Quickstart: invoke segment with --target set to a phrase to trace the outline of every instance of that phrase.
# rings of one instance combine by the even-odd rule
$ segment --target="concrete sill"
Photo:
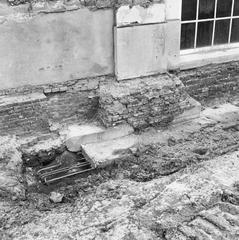
[[[180,55],[180,69],[183,70],[190,69],[210,64],[216,64],[233,61],[239,60],[239,48],[231,48],[229,49],[225,49],[199,52],[182,55]]]

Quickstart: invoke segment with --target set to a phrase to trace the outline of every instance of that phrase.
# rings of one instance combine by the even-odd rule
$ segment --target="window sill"
[[[239,60],[239,48],[228,48],[230,49],[213,50],[205,52],[199,52],[187,54],[181,54],[180,57],[180,62],[179,66],[181,70],[191,69],[194,68],[199,67],[210,64],[216,64],[233,61]]]

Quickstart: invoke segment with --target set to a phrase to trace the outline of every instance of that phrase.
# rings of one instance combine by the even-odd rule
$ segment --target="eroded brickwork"
[[[239,89],[239,61],[234,61],[236,62],[231,62],[222,64],[218,64],[210,65],[199,68],[191,69],[192,70],[181,71],[178,75],[181,80],[185,85],[188,92],[191,96],[198,100],[219,97],[223,96],[225,94],[238,93]]]
[[[69,81],[53,84],[33,86],[28,86],[12,89],[0,90],[0,135],[20,135],[52,132],[58,124],[64,124],[77,123],[79,124],[100,118],[106,126],[111,126],[123,122],[127,122],[136,128],[140,128],[151,125],[163,125],[171,121],[190,105],[187,100],[188,94],[192,97],[200,101],[205,99],[219,97],[225,94],[234,93],[238,93],[239,87],[239,62],[226,63],[206,66],[201,68],[183,71],[177,74],[185,86],[185,88],[177,78],[173,79],[167,75],[162,75],[117,82],[114,76],[107,76],[85,79]],[[35,94],[40,97],[28,97]],[[99,91],[101,96],[99,101]]]
[[[70,81],[59,84],[46,85],[34,87],[26,87],[22,88],[5,90],[0,92],[0,135],[5,135],[10,134],[17,135],[43,133],[47,133],[53,130],[57,124],[80,123],[91,120],[96,117],[98,106],[98,96],[97,89],[99,88],[99,84],[110,81],[114,81],[114,78],[105,76],[107,77],[100,77],[75,81]],[[31,95],[37,93],[40,97],[31,97]]]
[[[116,125],[120,123],[127,123],[133,126],[134,128],[139,129],[150,126],[165,126],[174,120],[174,118],[190,107],[189,98],[182,83],[178,78],[171,77],[168,75],[165,74],[161,75],[134,79],[127,81],[100,86],[99,111],[99,115],[101,120],[107,127]]]

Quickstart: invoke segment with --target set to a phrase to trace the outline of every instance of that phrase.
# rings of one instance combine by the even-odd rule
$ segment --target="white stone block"
[[[182,0],[165,0],[166,8],[166,20],[173,20],[177,19],[180,20],[181,18],[181,12],[182,4]]]
[[[115,59],[116,75],[119,80],[151,75],[164,72],[166,71],[167,65],[165,51],[165,24],[154,24],[150,25],[133,26],[120,28],[115,28]]]
[[[116,17],[117,26],[122,26],[136,24],[143,24],[156,23],[165,22],[165,4],[154,4],[146,8],[144,8],[140,6],[132,6],[134,7],[126,6],[122,6],[117,10]]]
[[[130,126],[126,124],[122,125],[119,125],[108,129],[104,129],[100,127],[89,125],[83,125],[73,128],[69,129],[71,130],[67,137],[66,141],[66,145],[69,151],[76,152],[80,151],[83,144],[86,144],[99,142],[112,140],[114,139],[123,137],[129,135],[134,132],[134,129]]]

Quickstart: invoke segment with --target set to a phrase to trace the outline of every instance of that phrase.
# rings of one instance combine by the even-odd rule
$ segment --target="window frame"
[[[238,16],[234,16],[234,12],[235,0],[232,0],[231,13],[231,15],[227,17],[216,17],[217,15],[217,6],[218,0],[215,0],[215,5],[214,14],[213,18],[201,19],[199,19],[199,1],[201,0],[197,0],[196,13],[196,19],[194,20],[190,20],[180,21],[180,25],[182,26],[184,24],[191,23],[195,23],[194,44],[193,48],[187,49],[180,49],[180,55],[186,55],[196,53],[212,51],[215,51],[220,50],[218,51],[225,50],[235,48],[239,48],[239,42],[233,43],[229,42],[231,41],[231,36],[233,19],[239,19],[239,14]],[[213,23],[213,28],[211,44],[210,46],[202,47],[196,47],[197,43],[198,25],[198,23],[203,22],[208,22],[210,21],[214,22]],[[218,20],[230,20],[229,30],[228,37],[228,41],[226,44],[222,44],[214,45],[215,35],[216,21],[220,21]],[[181,34],[180,36],[180,42],[181,40]],[[182,8],[181,10],[181,15],[182,13]]]

